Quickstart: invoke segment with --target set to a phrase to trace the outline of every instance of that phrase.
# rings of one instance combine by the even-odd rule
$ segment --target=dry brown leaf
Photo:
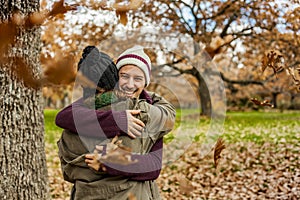
[[[31,87],[29,88],[37,89],[41,87],[41,80],[36,78],[34,78],[33,73],[30,67],[25,63],[23,59],[19,57],[15,57],[14,60],[14,66],[11,68],[15,76],[19,82],[23,82],[26,87]]]
[[[282,70],[283,70],[282,60],[283,56],[279,51],[275,50],[270,50],[266,52],[262,59],[262,74],[266,69],[267,67],[272,68],[274,73],[276,76],[277,78],[277,73]]]
[[[31,13],[28,17],[26,21],[26,25],[29,27],[35,26],[39,26],[43,24],[47,18],[48,17],[48,13],[47,11],[43,11],[41,12],[37,12]]]
[[[112,8],[110,7],[108,7],[107,2],[106,0],[98,1],[95,2],[95,0],[91,0],[90,3],[90,7],[95,10],[99,10],[99,9],[103,10],[107,10],[112,11]]]
[[[126,25],[128,21],[127,14],[126,10],[125,12],[123,11],[116,11],[116,15],[119,17],[120,21],[121,24]]]
[[[125,4],[116,3],[112,5],[114,6],[112,6],[116,11],[121,12],[126,12],[132,10],[136,10],[142,6],[143,2],[143,0],[130,0],[130,3],[128,4],[123,5]]]
[[[34,26],[39,26],[43,24],[49,17],[52,18],[57,16],[62,15],[69,11],[75,10],[77,9],[75,4],[73,5],[64,5],[64,0],[60,0],[60,1],[54,3],[52,9],[50,10],[45,10],[38,12],[34,12],[30,14],[26,17],[22,17],[20,14],[16,13],[13,17],[15,24],[20,25],[24,25],[25,23],[25,28],[31,28]]]
[[[130,191],[128,194],[128,200],[137,200],[136,196],[132,193]]]
[[[55,16],[64,14],[69,11],[76,10],[77,5],[76,4],[70,5],[64,5],[64,0],[60,0],[60,1],[54,3],[51,10],[49,11],[48,16],[52,17],[56,17]]]
[[[45,9],[47,5],[47,0],[41,0],[40,3],[40,5],[41,9]]]
[[[131,148],[123,146],[121,143],[123,142],[117,139],[119,138],[116,136],[115,136],[110,143],[107,144],[106,151],[106,155],[100,157],[99,160],[102,163],[110,163],[123,165],[127,165],[132,164],[138,162],[137,160],[132,160],[131,153],[132,152]]]
[[[0,57],[3,57],[4,54],[7,50],[9,45],[13,43],[14,41],[15,36],[17,32],[16,29],[16,25],[14,23],[10,22],[8,23],[0,23]]]
[[[11,23],[17,26],[21,26],[24,25],[25,21],[25,17],[22,13],[18,12],[14,12],[11,18]]]
[[[179,183],[179,187],[180,193],[188,196],[193,192],[194,188],[193,184],[192,183],[192,182],[182,175],[178,176],[177,175],[177,179]]]
[[[44,83],[45,85],[50,84],[58,85],[63,84],[69,84],[75,81],[76,74],[75,59],[73,55],[64,56],[63,53],[57,53],[55,57],[54,58],[48,57],[50,58],[41,58],[42,66],[43,64],[45,69],[44,74]]]
[[[221,158],[221,154],[224,149],[226,148],[224,140],[220,137],[221,138],[218,138],[217,142],[214,148],[214,159],[215,167],[217,167],[220,159]]]
[[[126,25],[128,21],[127,14],[128,11],[132,10],[136,10],[142,6],[143,2],[143,0],[131,0],[129,4],[122,4],[119,2],[114,3],[112,7],[116,10],[116,15],[119,17],[120,21],[121,24]]]
[[[265,106],[274,107],[274,105],[270,104],[269,100],[260,101],[256,98],[251,98],[250,100],[255,104],[261,106]]]

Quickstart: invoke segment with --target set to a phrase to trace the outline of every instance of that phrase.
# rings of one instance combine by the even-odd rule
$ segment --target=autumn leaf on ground
[[[282,61],[283,56],[279,51],[275,50],[270,50],[266,52],[262,59],[262,72],[263,74],[267,67],[272,68],[274,73],[276,76],[277,78],[277,73],[282,70],[283,70],[283,59]]]
[[[187,179],[184,175],[179,175],[175,178],[177,178],[179,185],[179,189],[181,194],[188,195],[188,196],[193,192],[194,188],[194,187],[191,181]]]
[[[41,58],[41,62],[45,69],[44,74],[44,83],[45,85],[52,84],[56,85],[65,84],[69,84],[73,82],[74,82],[76,76],[75,59],[73,55],[64,56],[63,53],[56,53],[56,56],[53,58],[49,57],[47,58],[43,57]]]
[[[261,106],[265,106],[274,107],[274,105],[270,104],[269,100],[260,101],[256,98],[251,98],[250,100],[255,104]]]
[[[217,167],[220,159],[221,158],[221,154],[224,149],[226,148],[224,140],[220,137],[221,138],[218,138],[217,142],[214,148],[214,159],[215,167]]]

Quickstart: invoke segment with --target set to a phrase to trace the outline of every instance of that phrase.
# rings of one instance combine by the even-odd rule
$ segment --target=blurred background
[[[153,64],[153,82],[148,89],[163,94],[178,107],[193,108],[201,101],[202,114],[210,114],[210,97],[207,85],[203,77],[203,73],[208,73],[209,77],[220,76],[225,85],[227,110],[252,110],[263,109],[263,107],[254,103],[249,99],[254,98],[260,101],[268,101],[277,109],[300,109],[299,82],[299,73],[300,59],[298,55],[299,49],[299,2],[295,1],[233,1],[193,1],[189,0],[165,1],[136,0],[132,1],[64,1],[68,4],[76,5],[76,10],[69,12],[62,16],[47,21],[42,28],[42,53],[49,56],[55,56],[58,51],[66,55],[74,55],[76,63],[80,58],[81,52],[86,45],[94,45],[114,58],[127,48],[137,44],[145,46]],[[43,88],[44,104],[45,108],[61,108],[71,102],[74,83],[57,87],[47,87]],[[178,102],[168,91],[165,83],[179,89],[175,92],[185,97]],[[188,81],[194,93],[198,95],[197,103],[189,89],[185,89],[183,80]],[[41,7],[47,9],[54,4],[50,1],[41,1]],[[211,68],[212,62],[215,68]]]

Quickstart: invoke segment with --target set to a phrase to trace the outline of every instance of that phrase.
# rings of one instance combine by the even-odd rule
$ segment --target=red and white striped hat
[[[117,60],[116,65],[117,69],[119,70],[122,66],[132,64],[130,65],[134,65],[138,67],[144,72],[146,81],[146,86],[148,86],[150,82],[151,70],[151,61],[147,54],[144,52],[144,48],[141,46],[138,45],[128,49],[121,54]]]

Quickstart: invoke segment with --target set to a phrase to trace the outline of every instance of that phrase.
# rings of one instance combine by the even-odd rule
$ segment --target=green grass
[[[56,143],[60,136],[62,131],[62,129],[56,126],[55,123],[55,117],[58,112],[58,110],[50,110],[46,109],[48,110],[44,110],[44,115],[45,133],[45,140],[46,144],[54,146],[56,149]]]
[[[223,130],[223,137],[229,142],[235,142],[244,141],[249,142],[262,143],[267,141],[276,143],[285,142],[298,142],[300,139],[300,112],[293,111],[293,112],[227,112]],[[194,140],[197,141],[201,140],[201,136],[206,134],[209,129],[211,129],[210,123],[210,119],[197,116],[198,110],[185,110],[178,110],[177,112],[175,130],[185,131],[194,135]],[[56,146],[56,142],[60,136],[62,129],[61,129],[55,125],[55,117],[58,111],[59,110],[44,110],[45,124],[45,130],[46,134],[45,137],[46,143]],[[172,132],[165,137],[165,142],[169,142],[173,140],[176,133]]]
[[[267,141],[276,143],[285,142],[298,142],[300,138],[300,112],[293,111],[295,112],[237,112],[227,113],[225,124],[225,130],[224,135],[227,140],[232,142],[245,141],[249,141],[257,143],[262,143]]]

